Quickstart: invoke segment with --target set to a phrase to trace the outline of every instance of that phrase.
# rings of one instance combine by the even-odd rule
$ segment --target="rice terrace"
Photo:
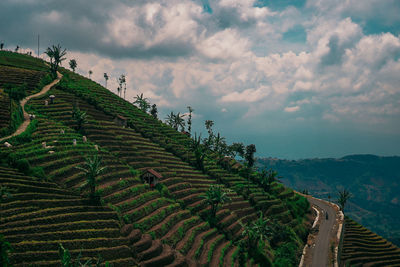
[[[9,136],[28,121],[27,125],[19,135],[2,138],[0,175],[1,187],[1,258],[3,266],[79,266],[76,264],[120,266],[296,266],[301,261],[311,264],[318,255],[312,254],[319,242],[328,244],[322,260],[323,264],[368,264],[383,266],[400,264],[400,249],[375,234],[358,235],[366,231],[349,219],[344,220],[343,215],[336,204],[319,205],[317,199],[310,205],[307,196],[284,186],[278,181],[276,171],[257,172],[253,169],[255,148],[251,145],[238,150],[244,160],[238,161],[231,155],[235,148],[225,149],[216,142],[210,126],[210,136],[203,140],[187,131],[178,131],[177,125],[163,123],[157,116],[137,107],[93,81],[55,64],[27,55],[1,50],[0,55],[1,116],[2,136]],[[22,108],[20,100],[38,92],[57,77],[56,81],[49,91],[42,93],[31,99]],[[65,52],[58,45],[47,49],[56,53]],[[332,229],[323,234],[322,227],[332,221]],[[23,116],[23,108],[29,116]]]

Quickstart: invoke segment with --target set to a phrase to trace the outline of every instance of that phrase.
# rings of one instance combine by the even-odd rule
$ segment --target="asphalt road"
[[[335,215],[336,215],[334,208],[322,201],[312,198],[308,198],[309,202],[313,205],[320,207],[323,211],[323,214],[319,213],[322,219],[321,223],[319,227],[319,231],[315,241],[315,245],[313,254],[311,267],[317,267],[328,266],[328,258],[330,246],[330,238],[332,235],[333,227],[336,219]],[[328,213],[328,220],[326,220],[326,213]]]

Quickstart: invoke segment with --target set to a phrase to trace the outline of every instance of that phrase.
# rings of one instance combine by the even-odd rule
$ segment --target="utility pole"
[[[38,59],[40,57],[39,48],[40,36],[38,33]]]

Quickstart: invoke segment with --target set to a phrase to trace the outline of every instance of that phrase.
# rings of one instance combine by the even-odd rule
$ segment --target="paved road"
[[[39,92],[35,94],[26,97],[20,101],[20,107],[21,105],[23,111],[24,121],[14,133],[8,136],[1,138],[0,137],[0,142],[1,142],[14,136],[16,136],[24,132],[30,123],[29,114],[25,111],[24,107],[25,105],[30,99],[38,97],[43,95],[48,92],[51,88],[61,80],[62,76],[58,71],[57,73],[57,77],[54,81],[47,85],[43,87],[43,89]]]
[[[330,238],[332,235],[333,228],[336,218],[336,214],[334,208],[322,201],[314,198],[309,197],[308,199],[311,204],[319,207],[325,212],[320,215],[322,219],[321,223],[319,227],[319,231],[317,236],[315,242],[314,252],[312,256],[312,267],[317,267],[328,266],[328,258],[330,246]],[[326,213],[328,213],[328,220],[326,220]]]

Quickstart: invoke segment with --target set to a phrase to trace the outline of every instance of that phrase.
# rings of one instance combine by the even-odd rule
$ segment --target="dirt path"
[[[47,85],[43,87],[43,89],[39,92],[35,94],[26,97],[20,101],[20,105],[21,105],[23,111],[24,121],[14,133],[8,136],[1,138],[0,137],[0,142],[1,142],[10,138],[18,135],[24,132],[30,123],[30,121],[29,114],[24,110],[25,105],[30,99],[38,97],[43,95],[46,93],[55,85],[61,80],[62,76],[63,75],[58,72],[57,73],[57,77],[54,81]]]

